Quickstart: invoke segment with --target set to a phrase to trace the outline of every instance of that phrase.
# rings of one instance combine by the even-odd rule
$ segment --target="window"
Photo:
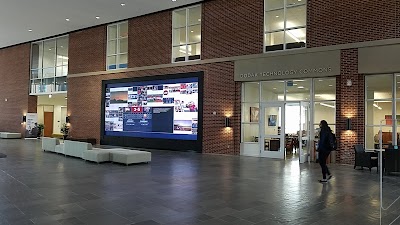
[[[306,41],[306,8],[307,0],[264,0],[264,7],[265,11],[264,16],[264,38],[265,50],[266,52],[271,51],[299,48],[305,47]]]
[[[385,146],[391,144],[395,145],[398,141],[398,137],[400,120],[391,120],[394,119],[400,119],[400,114],[399,105],[400,101],[398,93],[399,87],[400,75],[386,74],[384,75],[373,75],[365,77],[365,125],[366,123],[365,132],[365,145],[367,149],[371,149],[378,148],[379,138],[380,124],[382,124],[382,141]],[[397,138],[395,137],[397,132]]]
[[[123,23],[113,24],[108,26],[107,33],[107,70],[123,69],[128,67],[128,22],[121,22]]]
[[[200,59],[201,51],[201,6],[188,7],[190,8],[181,9],[173,11],[173,25],[172,23],[173,31],[173,38],[172,61],[175,62],[194,60]]]
[[[321,120],[326,120],[334,133],[336,129],[336,78],[315,78],[314,81],[314,131],[316,134]]]
[[[31,73],[30,77],[31,85],[30,92],[31,94],[40,93],[46,93],[63,92],[67,91],[67,81],[66,77],[68,73],[68,36],[64,36],[58,38],[46,40],[38,42],[32,43],[31,48]]]

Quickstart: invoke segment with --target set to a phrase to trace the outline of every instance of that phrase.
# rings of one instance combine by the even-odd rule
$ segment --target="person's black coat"
[[[331,132],[329,128],[327,129],[321,129],[319,142],[318,145],[318,151],[321,152],[330,152],[331,150],[330,138]]]

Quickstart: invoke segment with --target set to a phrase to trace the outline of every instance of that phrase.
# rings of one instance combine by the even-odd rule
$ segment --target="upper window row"
[[[107,29],[107,70],[120,69],[127,68],[128,58],[128,22],[124,22],[116,24],[109,25]]]
[[[306,39],[306,0],[265,0],[264,34],[264,39],[265,51],[271,51],[305,47]],[[201,57],[201,30],[202,12],[201,5],[197,5],[182,9],[174,10],[172,16],[172,62],[177,62],[193,60],[199,60]],[[32,48],[31,79],[36,79],[44,77],[61,76],[66,76],[68,69],[68,37],[63,37],[35,43],[33,43]],[[107,70],[128,68],[128,21],[107,26]]]
[[[264,38],[265,50],[266,52],[271,51],[299,48],[305,47],[306,43],[306,22],[307,8],[306,10],[307,0],[265,0],[264,27]]]
[[[30,81],[31,85],[30,90],[30,94],[45,93],[50,93],[67,91],[67,81],[66,77],[68,73],[68,44],[69,40],[67,35],[60,37],[38,42],[32,43],[31,48],[31,58]]]

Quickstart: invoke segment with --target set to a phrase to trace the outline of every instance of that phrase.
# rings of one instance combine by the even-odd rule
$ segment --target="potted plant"
[[[37,124],[37,138],[40,139],[40,138],[43,134],[44,126],[44,124]]]
[[[64,137],[64,141],[66,139],[69,133],[69,128],[67,124],[65,123],[63,123],[61,129],[61,133],[62,133]]]

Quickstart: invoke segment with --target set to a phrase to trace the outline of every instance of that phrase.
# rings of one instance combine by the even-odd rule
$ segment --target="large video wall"
[[[162,80],[152,80],[132,82],[116,82],[105,84],[104,106],[104,134],[108,136],[120,136],[144,138],[156,138],[186,140],[198,140],[199,100],[199,77],[187,77],[181,78]]]

